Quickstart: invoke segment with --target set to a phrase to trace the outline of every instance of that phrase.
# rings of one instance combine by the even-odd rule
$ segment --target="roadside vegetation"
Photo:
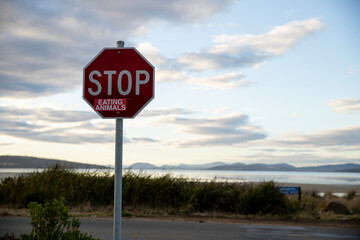
[[[32,231],[28,234],[21,234],[19,238],[15,238],[14,234],[11,235],[7,234],[3,237],[0,237],[0,240],[49,240],[47,239],[56,240],[99,240],[94,238],[86,233],[82,233],[79,229],[81,223],[78,219],[74,218],[70,219],[69,212],[69,208],[64,204],[64,200],[63,198],[59,200],[55,199],[51,202],[47,202],[46,204],[39,204],[35,202],[31,202],[28,206],[31,218]]]
[[[287,196],[280,193],[275,182],[266,182],[253,184],[249,183],[232,183],[228,182],[191,180],[184,178],[176,178],[170,175],[154,176],[143,173],[134,173],[129,171],[123,175],[123,216],[205,216],[210,217],[243,216],[247,218],[266,217],[282,219],[342,219],[346,215],[346,219],[359,219],[360,213],[360,197],[353,191],[343,198],[336,197],[329,193],[322,197],[313,192],[303,193],[301,204],[295,196]],[[56,199],[63,199],[70,208],[72,214],[79,216],[111,216],[113,212],[114,191],[114,177],[109,173],[92,173],[88,172],[78,173],[73,170],[59,166],[55,166],[44,171],[35,172],[13,178],[5,178],[0,184],[0,208],[3,215],[12,215],[11,210],[27,208],[29,203],[34,202],[45,204]],[[340,213],[328,208],[330,202],[336,202],[346,207],[349,211]]]

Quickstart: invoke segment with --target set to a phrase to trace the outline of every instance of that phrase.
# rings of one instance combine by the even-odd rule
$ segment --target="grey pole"
[[[122,167],[123,145],[123,119],[116,119],[116,123],[115,144],[115,171],[114,194],[114,215],[113,236],[113,240],[121,240],[121,227],[122,205]],[[124,48],[124,41],[117,41],[117,48]]]

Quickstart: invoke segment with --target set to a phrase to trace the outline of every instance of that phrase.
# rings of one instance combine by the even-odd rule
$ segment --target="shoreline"
[[[328,192],[335,193],[339,193],[346,194],[351,191],[355,190],[357,194],[360,194],[360,185],[356,185],[352,184],[353,185],[339,184],[307,184],[287,183],[277,183],[278,186],[295,187],[301,187],[302,192],[312,192],[312,191],[324,193]]]
[[[360,185],[352,184],[322,184],[302,183],[280,182],[276,182],[274,183],[278,186],[291,187],[301,187],[302,192],[311,192],[313,191],[321,193],[331,192],[334,193],[346,194],[351,191],[355,190],[358,196],[359,194],[360,196]],[[19,173],[0,173],[0,182],[4,179],[8,177],[12,177],[11,178],[15,177],[19,175]],[[254,183],[255,184],[260,182],[248,182],[250,183]],[[23,173],[27,174],[26,172]]]

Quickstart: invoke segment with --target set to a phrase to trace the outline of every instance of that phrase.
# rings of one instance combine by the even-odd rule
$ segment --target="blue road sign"
[[[285,194],[300,194],[300,187],[278,187],[278,188],[280,192],[280,193]]]
[[[296,194],[299,196],[299,201],[301,201],[301,187],[278,187],[279,192],[283,194],[291,195]]]

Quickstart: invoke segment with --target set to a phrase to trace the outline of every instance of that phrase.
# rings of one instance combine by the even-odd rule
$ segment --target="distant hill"
[[[250,165],[242,164],[233,164],[229,165],[224,165],[211,168],[209,169],[212,170],[229,170],[248,171],[296,171],[297,169],[296,167],[286,164],[248,164]]]
[[[215,163],[199,164],[193,165],[189,164],[171,165],[163,165],[159,167],[152,164],[144,163],[135,163],[127,168],[134,169],[162,169],[195,170],[212,170],[245,171],[294,171],[317,172],[360,172],[360,165],[350,163],[346,164],[330,165],[326,165],[311,167],[295,167],[291,165],[283,163],[279,164],[264,164],[260,163],[256,164],[247,164],[241,163],[227,164],[223,162],[213,162]]]
[[[160,169],[164,170],[168,169],[177,170],[205,170],[252,171],[294,171],[317,172],[360,172],[360,165],[351,163],[332,165],[326,165],[307,167],[295,167],[291,165],[283,163],[281,164],[261,164],[263,163],[251,164],[237,163],[229,164],[222,162],[212,162],[214,163],[198,164],[163,165],[161,167],[148,163],[136,163],[124,168],[137,169]],[[86,164],[61,160],[40,158],[23,156],[0,156],[0,168],[45,168],[53,166],[57,164],[73,168],[94,169],[109,168],[109,166],[90,164]]]
[[[146,163],[136,163],[124,168],[135,169],[183,169],[183,170],[187,169],[196,170],[200,170],[209,169],[213,167],[225,165],[227,163],[221,162],[213,162],[215,163],[202,164],[198,165],[186,164],[181,164],[176,166],[170,165],[163,165],[160,167],[157,166],[152,164]]]
[[[0,156],[0,168],[47,168],[53,166],[57,164],[71,168],[95,169],[106,168],[105,166],[92,164],[86,164],[80,163],[61,160],[49,159],[32,157],[22,156],[13,156],[3,155],[5,156]]]
[[[160,168],[165,169],[181,169],[186,170],[184,169],[197,170],[201,170],[215,168],[219,166],[222,166],[227,164],[223,162],[212,162],[214,163],[198,164],[182,164],[175,166],[168,165],[164,165]]]
[[[360,165],[356,164],[348,163],[349,164],[331,165],[327,165],[312,167],[305,167],[297,168],[301,171],[306,171],[325,172],[360,172]]]
[[[132,165],[127,168],[134,169],[157,169],[158,167],[154,165],[147,163],[136,163]]]

